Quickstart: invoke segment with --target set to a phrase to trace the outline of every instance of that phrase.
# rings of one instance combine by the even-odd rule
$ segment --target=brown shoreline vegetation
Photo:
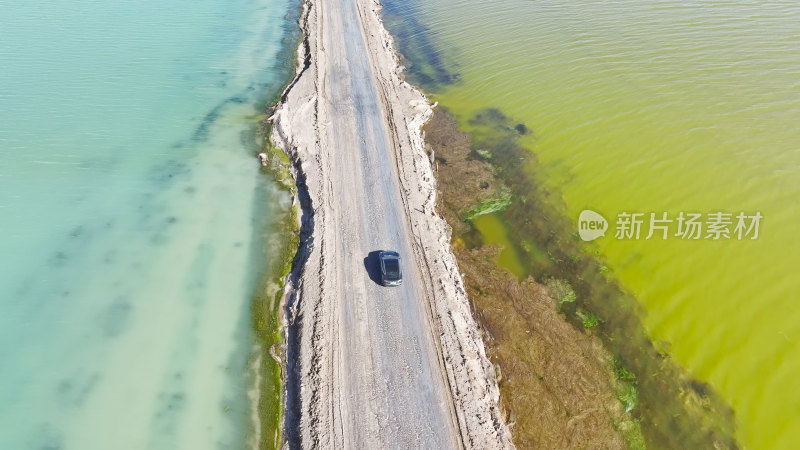
[[[514,442],[520,448],[736,448],[733,412],[708,385],[691,379],[681,367],[649,341],[640,319],[638,302],[604,275],[607,270],[601,263],[583,253],[573,233],[571,224],[554,205],[550,193],[536,183],[534,154],[517,144],[518,136],[532,132],[524,124],[514,124],[498,110],[485,110],[470,120],[472,135],[460,131],[454,117],[439,107],[424,128],[427,148],[434,162],[439,193],[438,211],[452,227],[453,248],[490,358],[497,371],[502,402],[511,425]],[[510,195],[512,200],[498,216],[508,225],[516,249],[528,265],[529,276],[522,281],[494,263],[499,248],[483,244],[481,236],[468,219],[479,209]]]

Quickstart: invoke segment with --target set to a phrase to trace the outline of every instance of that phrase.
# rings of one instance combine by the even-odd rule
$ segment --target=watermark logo
[[[605,235],[605,233],[608,228],[608,222],[603,216],[591,210],[583,210],[579,216],[579,234],[581,239],[585,241],[591,241]]]
[[[642,213],[622,212],[617,215],[615,226],[614,238],[618,240],[643,240],[658,239],[665,240],[671,237],[686,240],[731,240],[758,239],[759,229],[763,216],[759,211],[749,214],[742,212],[736,214],[718,211],[705,214],[680,212],[677,216],[671,216],[666,212],[646,214]],[[605,235],[609,223],[599,214],[590,210],[585,210],[580,213],[578,226],[580,238],[585,241],[591,241]]]

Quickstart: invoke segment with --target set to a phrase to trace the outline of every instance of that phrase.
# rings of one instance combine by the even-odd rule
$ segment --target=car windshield
[[[385,268],[387,277],[398,278],[400,273],[399,260],[395,259],[385,259],[384,264]]]

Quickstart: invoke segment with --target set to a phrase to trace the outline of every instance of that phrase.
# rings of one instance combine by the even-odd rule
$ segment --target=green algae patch
[[[251,302],[251,325],[257,345],[257,350],[250,363],[256,366],[259,396],[256,400],[260,430],[257,444],[260,449],[278,449],[283,447],[283,390],[282,381],[286,358],[282,330],[284,284],[299,246],[298,212],[295,205],[287,205],[278,217],[273,217],[268,225],[260,227],[258,239],[260,251],[254,258],[254,264],[266,264],[257,283]],[[293,178],[279,178],[284,172],[288,173],[286,166],[276,166],[282,170],[278,172],[269,167],[261,169],[282,187],[281,194],[289,196],[295,192],[293,185],[289,184]]]
[[[270,176],[278,185],[283,191],[293,192],[295,188],[294,181],[289,168],[291,163],[287,155],[280,149],[272,145],[270,137],[272,132],[272,124],[265,120],[259,122],[258,131],[258,140],[262,145],[262,150],[261,155],[266,156],[262,163],[262,172],[266,175]]]
[[[294,76],[298,45],[302,37],[297,21],[300,11],[299,4],[297,9],[284,17],[285,23],[283,45],[274,67],[283,83],[274,83],[267,87],[258,110],[266,112],[253,115],[255,123],[249,142],[254,143],[251,149],[254,159],[264,157],[261,169],[266,184],[267,180],[280,189],[279,194],[284,196],[283,208],[272,218],[256,216],[254,227],[255,242],[252,260],[254,265],[261,268],[260,275],[254,284],[250,315],[252,331],[257,345],[250,362],[256,373],[254,380],[259,396],[255,399],[258,418],[258,430],[252,430],[257,439],[256,445],[259,449],[268,450],[280,449],[284,446],[283,425],[283,375],[286,359],[282,330],[284,284],[299,246],[298,208],[289,202],[290,198],[296,196],[296,188],[290,169],[291,162],[285,153],[271,144],[272,125],[269,118],[274,112],[283,91]],[[256,196],[255,210],[260,211],[264,202],[277,193],[262,186]]]
[[[599,318],[596,314],[579,309],[576,312],[576,314],[581,321],[584,328],[591,328],[599,324]]]
[[[299,230],[296,207],[285,200],[283,209],[275,217],[259,219],[260,226],[256,226],[257,234],[255,247],[260,250],[253,256],[253,264],[262,265],[261,275],[256,283],[251,302],[251,324],[257,348],[251,359],[251,364],[257,372],[257,388],[260,395],[256,398],[259,424],[258,440],[257,445],[259,449],[269,450],[282,448],[284,442],[283,431],[283,373],[286,359],[282,331],[283,306],[282,301],[285,281],[299,245]],[[282,164],[276,149],[270,148],[277,162],[261,169],[265,180],[270,180],[280,188],[279,192],[272,191],[270,195],[285,195],[287,200],[296,192],[288,167]],[[262,195],[259,201],[268,201]]]
[[[476,207],[468,211],[464,215],[465,219],[472,220],[482,215],[500,212],[507,208],[512,203],[512,196],[511,192],[502,192],[496,197],[487,199]]]
[[[596,447],[661,448],[736,448],[734,413],[710,387],[690,378],[685,370],[651,342],[641,322],[641,308],[637,300],[618,286],[603,262],[584,251],[558,195],[547,190],[539,180],[536,157],[518,142],[522,136],[532,136],[535,132],[507,118],[497,108],[483,111],[468,120],[469,134],[459,131],[456,120],[440,107],[426,126],[426,140],[438,164],[439,210],[453,229],[453,245],[477,319],[483,332],[489,357],[503,375],[500,385],[503,406],[507,410],[516,444],[520,447],[560,448],[590,443]],[[473,211],[502,193],[511,192],[511,200],[502,210],[490,214],[505,225],[505,238],[523,265],[523,277],[514,276],[510,269],[496,264],[501,248],[486,244],[492,240],[482,234],[462,211]],[[570,420],[585,414],[592,416],[591,424]],[[560,405],[547,404],[555,396]],[[591,402],[602,398],[602,406]]]
[[[625,408],[626,411],[630,412],[638,405],[638,395],[636,385],[636,378],[635,374],[621,365],[620,361],[613,358],[614,373],[616,377],[616,383],[615,383],[617,395]]]
[[[299,243],[299,231],[296,218],[296,208],[290,207],[283,215],[277,230],[269,231],[284,238],[279,240],[273,239],[268,246],[270,250],[271,266],[264,274],[258,283],[259,288],[253,296],[251,306],[252,328],[261,353],[256,358],[260,380],[258,387],[261,396],[257,399],[260,424],[260,440],[257,445],[261,449],[276,449],[282,447],[282,372],[285,359],[281,329],[283,287],[285,278],[289,271]]]
[[[548,289],[550,296],[556,300],[559,308],[566,303],[573,303],[577,299],[577,295],[571,286],[568,281],[554,278],[547,278],[544,282],[544,284]]]

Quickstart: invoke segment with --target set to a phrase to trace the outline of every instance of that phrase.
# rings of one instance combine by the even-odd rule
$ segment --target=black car
[[[385,286],[397,286],[402,284],[402,274],[400,266],[400,257],[399,253],[392,251],[383,251],[379,253],[379,259],[381,274],[381,283]]]

